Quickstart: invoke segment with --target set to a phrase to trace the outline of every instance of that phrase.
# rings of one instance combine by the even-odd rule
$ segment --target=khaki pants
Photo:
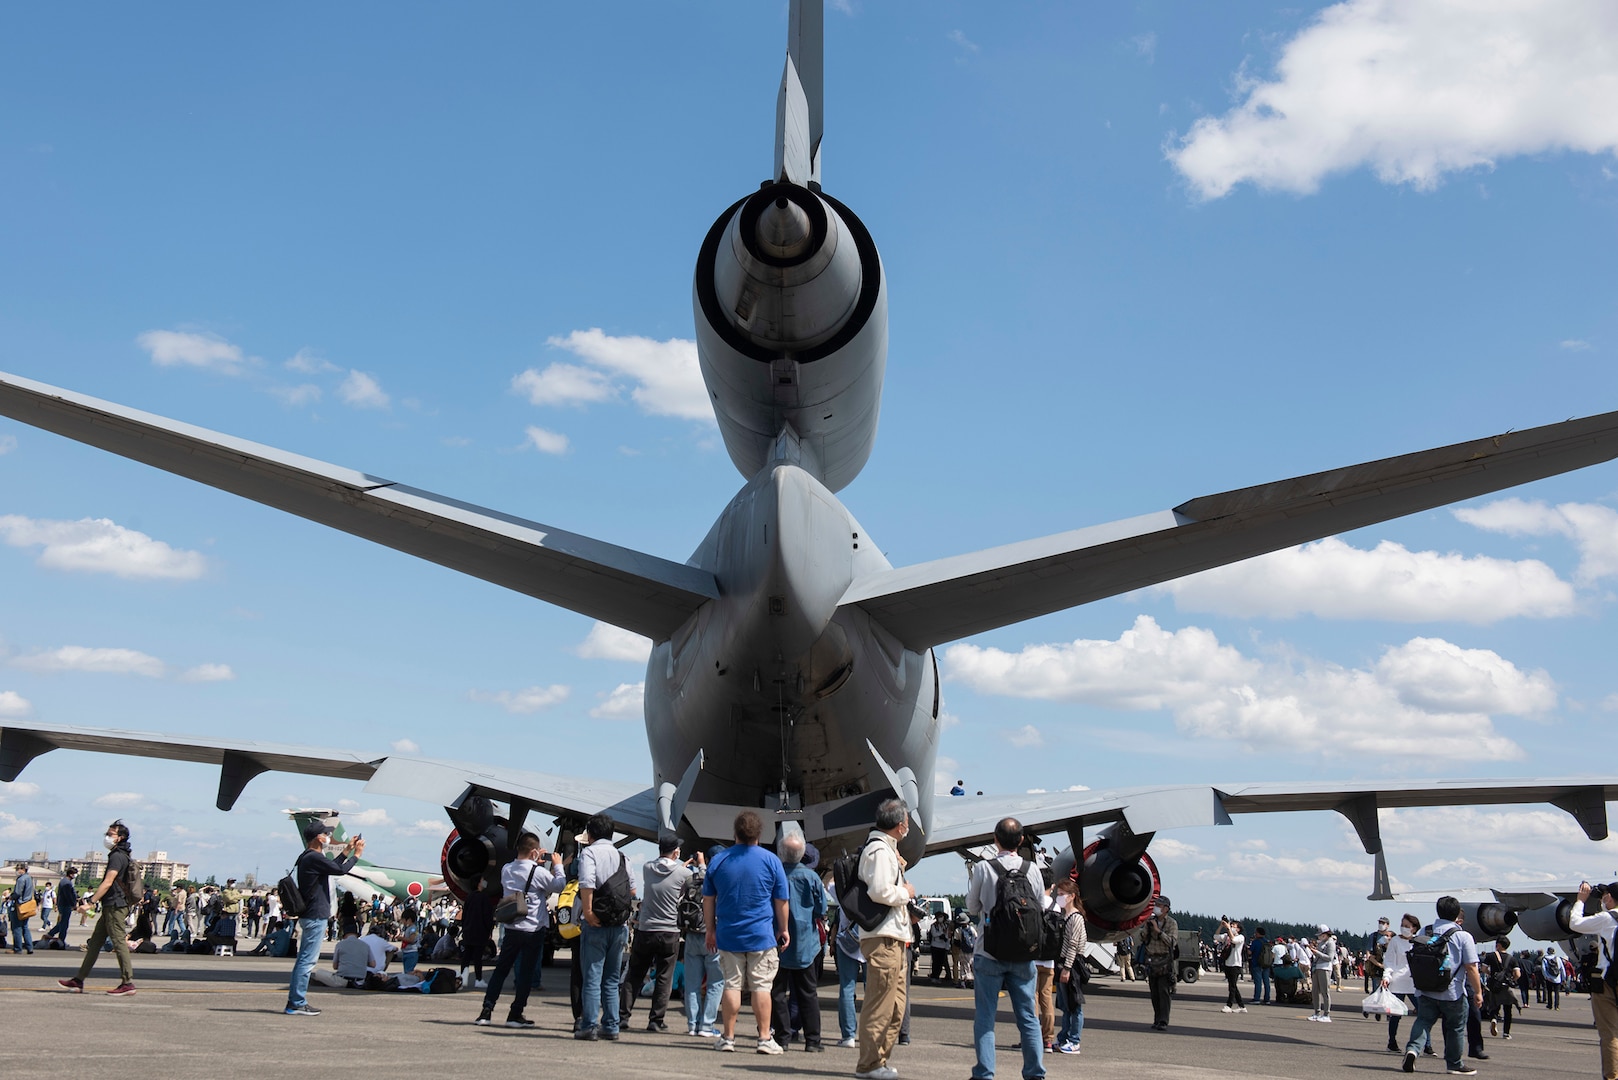
[[[867,960],[865,993],[859,1016],[858,1031],[859,1056],[856,1072],[869,1072],[886,1064],[899,1035],[905,1010],[907,950],[904,942],[891,938],[871,937],[861,939],[861,949]]]
[[[82,981],[87,977],[100,955],[103,944],[110,936],[119,967],[122,983],[133,983],[133,970],[127,940],[127,907],[113,907],[103,903],[98,919],[84,947],[84,956],[77,976]]]
[[[1606,1080],[1618,1080],[1618,1001],[1615,997],[1613,989],[1599,982],[1591,994],[1592,1009],[1600,1040],[1602,1076]]]
[[[1036,1008],[1044,1043],[1047,1047],[1054,1042],[1055,1028],[1054,983],[1054,968],[1036,965]]]

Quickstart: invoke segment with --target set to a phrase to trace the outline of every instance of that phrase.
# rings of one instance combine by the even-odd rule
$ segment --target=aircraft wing
[[[658,640],[665,639],[718,590],[711,573],[524,519],[487,510],[360,472],[267,447],[0,372],[0,414],[242,496]]]
[[[201,740],[194,737],[27,722],[0,727],[0,782],[13,782],[31,761],[50,750],[67,749],[196,762],[219,766],[221,772],[216,806],[229,811],[249,781],[267,770],[365,781],[367,793],[412,798],[451,808],[473,793],[504,802],[519,801],[550,814],[584,818],[603,811],[611,813],[620,831],[640,837],[657,838],[657,809],[653,790],[625,782],[597,780],[456,762],[241,740]]]
[[[1037,836],[1059,831],[1079,832],[1085,826],[1122,821],[1137,836],[1177,827],[1230,824],[1230,814],[1330,810],[1340,812],[1353,824],[1368,855],[1382,851],[1377,812],[1381,808],[1549,803],[1571,814],[1592,841],[1607,838],[1607,802],[1618,801],[1618,777],[1507,780],[1437,780],[1393,782],[1261,783],[1218,786],[1176,785],[1111,790],[936,798],[927,844],[928,854],[978,846],[992,841],[994,824],[1004,816],[1014,817]]]
[[[917,650],[1309,541],[1618,458],[1618,411],[1193,499],[1167,511],[882,572],[854,580],[840,603],[858,606],[912,649]]]

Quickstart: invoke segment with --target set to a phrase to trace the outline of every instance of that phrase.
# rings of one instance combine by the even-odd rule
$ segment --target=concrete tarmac
[[[837,1048],[835,984],[822,988],[823,1029],[831,1034],[826,1053],[810,1055],[793,1046],[780,1058],[756,1055],[752,1016],[743,1011],[735,1055],[716,1053],[711,1040],[688,1037],[679,1004],[671,1002],[669,1034],[646,1033],[644,998],[618,1043],[574,1041],[565,966],[545,969],[544,989],[534,994],[527,1013],[539,1026],[527,1031],[473,1027],[482,991],[436,996],[311,988],[310,1001],[324,1014],[311,1018],[283,1016],[290,959],[137,954],[136,996],[116,998],[104,994],[118,981],[114,957],[102,954],[82,996],[60,989],[54,980],[74,974],[83,954],[76,951],[14,955],[6,950],[0,963],[0,1077],[109,1075],[177,1080],[264,1075],[317,1077],[356,1067],[378,1075],[445,1076],[465,1075],[567,1077],[577,1068],[593,1078],[695,1077],[761,1075],[852,1076],[856,1051]],[[1359,983],[1343,985],[1331,1026],[1306,1021],[1308,1007],[1252,1006],[1246,1014],[1223,1014],[1223,980],[1180,987],[1169,1033],[1153,1033],[1145,985],[1098,978],[1089,986],[1082,1056],[1046,1055],[1046,1074],[1111,1080],[1362,1079],[1372,1074],[1398,1073],[1399,1057],[1386,1051],[1386,1027],[1357,1013]],[[1485,1037],[1491,1060],[1474,1062],[1483,1077],[1581,1078],[1599,1075],[1598,1047],[1587,997],[1569,995],[1559,1012],[1533,1006],[1514,1023],[1512,1041]],[[912,1045],[897,1047],[891,1063],[906,1077],[968,1078],[973,1064],[971,991],[920,983],[913,987]],[[1022,1068],[1014,1030],[1003,998],[998,1035],[998,1076],[1016,1080]],[[1443,1075],[1442,1057],[1419,1060],[1417,1075]],[[494,1018],[504,1020],[509,985]],[[84,940],[76,926],[69,940]]]

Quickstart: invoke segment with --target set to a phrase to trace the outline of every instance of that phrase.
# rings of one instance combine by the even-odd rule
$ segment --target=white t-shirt
[[[1229,951],[1224,960],[1223,967],[1240,969],[1243,965],[1243,951],[1245,943],[1244,935],[1237,933],[1228,936],[1227,942],[1229,947]]]

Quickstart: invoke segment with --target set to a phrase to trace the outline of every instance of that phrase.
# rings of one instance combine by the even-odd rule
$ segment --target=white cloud
[[[626,683],[619,684],[610,694],[603,695],[603,702],[589,711],[590,716],[600,719],[625,720],[642,718],[644,714],[644,681],[632,684]]]
[[[1304,858],[1293,856],[1275,856],[1260,852],[1231,851],[1227,853],[1225,865],[1195,872],[1193,879],[1201,881],[1215,880],[1248,883],[1258,883],[1285,880],[1306,891],[1336,891],[1345,883],[1369,883],[1372,864],[1368,856],[1363,862],[1324,857]]]
[[[1516,561],[1429,551],[1413,552],[1396,543],[1384,540],[1371,550],[1358,549],[1335,537],[1199,573],[1154,587],[1154,591],[1172,595],[1178,609],[1250,617],[1290,618],[1306,614],[1324,618],[1423,621],[1451,620],[1482,624],[1512,617],[1558,618],[1575,610],[1575,589],[1539,560]]]
[[[568,686],[556,684],[546,687],[536,686],[514,691],[502,691],[494,692],[473,690],[469,695],[472,700],[495,704],[513,714],[525,714],[537,712],[561,702],[569,696],[571,690]]]
[[[16,449],[18,443],[15,436],[8,434],[0,434],[0,457]]]
[[[12,547],[43,547],[37,565],[51,569],[108,573],[125,578],[191,580],[203,576],[207,563],[201,553],[175,549],[140,532],[124,528],[107,519],[82,519],[75,521],[32,519],[18,515],[0,515],[0,539]]]
[[[1247,657],[1234,647],[1220,644],[1213,632],[1193,626],[1169,633],[1144,614],[1115,641],[1082,639],[1059,645],[1030,645],[1015,653],[971,645],[952,645],[945,656],[949,678],[959,679],[980,693],[1081,703],[1114,710],[1170,712],[1176,729],[1184,736],[1241,743],[1252,750],[1309,752],[1329,756],[1381,756],[1408,749],[1410,736],[1417,731],[1434,754],[1452,761],[1520,759],[1523,749],[1493,728],[1493,715],[1533,715],[1555,706],[1555,689],[1544,671],[1525,672],[1488,650],[1464,650],[1439,639],[1419,638],[1387,650],[1372,668],[1351,669],[1319,660],[1289,656],[1266,662]]]
[[[144,794],[136,792],[111,792],[102,795],[92,800],[91,805],[101,808],[119,810],[144,808],[150,805],[148,799]]]
[[[977,53],[981,51],[980,46],[972,41],[960,29],[953,29],[947,35],[949,40],[968,52]]]
[[[1618,510],[1594,504],[1566,503],[1552,507],[1543,502],[1512,498],[1499,500],[1480,507],[1465,507],[1453,511],[1456,518],[1481,529],[1513,536],[1561,535],[1572,541],[1581,557],[1574,579],[1586,586],[1618,574]]]
[[[1489,872],[1485,865],[1466,858],[1432,860],[1412,872],[1414,877],[1441,877],[1447,880],[1453,880],[1464,878],[1481,883]]]
[[[375,808],[351,813],[344,813],[343,820],[345,827],[377,827],[393,825],[393,822],[386,810],[381,808]]]
[[[511,388],[527,397],[531,404],[538,406],[578,405],[608,401],[618,397],[618,392],[607,373],[596,369],[557,361],[542,370],[528,369],[513,378]]]
[[[214,334],[159,330],[141,333],[136,340],[141,347],[149,352],[152,362],[161,367],[192,367],[234,376],[243,374],[250,362],[239,347]]]
[[[558,455],[565,454],[569,447],[569,439],[566,435],[536,426],[530,425],[524,429],[528,442],[534,449],[547,454]]]
[[[401,738],[390,743],[390,747],[395,753],[404,754],[420,754],[420,746],[413,740],[406,738]]]
[[[180,681],[195,683],[227,681],[232,681],[237,677],[230,665],[209,663],[200,665],[186,670],[179,677]]]
[[[1618,66],[1611,60],[1618,47],[1618,11],[1606,0],[1499,0],[1482,4],[1466,0],[1348,0],[1325,9],[1282,48],[1273,80],[1257,80],[1237,72],[1238,105],[1221,117],[1200,118],[1166,154],[1202,199],[1220,198],[1244,180],[1265,189],[1311,194],[1327,175],[1368,165],[1381,181],[1431,189],[1449,172],[1493,165],[1500,158],[1565,150],[1605,154],[1618,148]]]
[[[44,830],[40,822],[21,818],[6,812],[0,811],[0,839],[15,841],[30,841],[38,837]]]
[[[391,399],[374,376],[357,370],[351,370],[339,385],[336,392],[340,400],[346,404],[356,408],[385,410],[391,407]]]
[[[1040,731],[1033,724],[1027,724],[1018,729],[1006,733],[1006,739],[1012,746],[1023,749],[1044,746],[1044,740]]]
[[[341,370],[339,366],[318,356],[306,346],[300,349],[295,355],[284,362],[284,367],[295,372],[312,375],[325,374],[333,374]]]
[[[1158,837],[1150,844],[1150,853],[1157,862],[1205,862],[1214,860],[1214,856],[1195,845],[1169,837]]]
[[[531,396],[536,388],[543,394],[572,393],[571,397],[543,403],[581,404],[594,400],[610,400],[581,395],[599,393],[601,384],[611,388],[613,398],[624,392],[645,413],[713,423],[712,406],[700,373],[695,341],[684,339],[655,340],[637,336],[611,336],[596,328],[547,339],[551,347],[563,349],[589,364],[599,377],[583,374],[589,370],[566,365],[571,371],[556,375],[554,364],[543,371],[529,370],[513,379],[513,387]]]
[[[1565,350],[1572,351],[1588,351],[1591,347],[1589,342],[1581,339],[1567,339],[1560,342],[1560,347]]]
[[[357,801],[351,799],[343,798],[338,800],[337,805],[340,810],[353,810],[358,809],[360,805]]]
[[[306,383],[293,386],[272,386],[267,389],[268,393],[286,405],[293,407],[300,407],[317,403],[323,395],[321,388],[313,384]]]
[[[28,716],[32,711],[31,703],[16,691],[0,691],[0,718],[19,718]]]
[[[8,783],[0,783],[0,803],[30,799],[37,796],[41,790],[38,785],[30,782],[15,781]]]
[[[440,837],[445,835],[449,827],[446,823],[429,819],[419,819],[409,825],[400,825],[395,827],[395,834],[402,837]]]
[[[166,666],[161,660],[135,650],[122,648],[94,648],[79,646],[64,646],[57,649],[38,652],[13,658],[10,662],[13,666],[39,672],[79,672],[135,675],[151,678],[160,678],[166,673]]]
[[[1155,52],[1158,40],[1156,33],[1149,31],[1133,37],[1128,40],[1137,55],[1145,59],[1150,63],[1155,61]]]
[[[621,628],[597,620],[575,651],[581,658],[647,663],[652,645],[650,639]]]

